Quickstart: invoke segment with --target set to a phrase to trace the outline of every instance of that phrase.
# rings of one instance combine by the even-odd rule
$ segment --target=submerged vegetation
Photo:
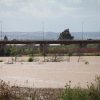
[[[6,45],[4,49],[3,51],[2,49],[0,56],[7,56],[5,57],[9,56],[15,59],[15,63],[17,61],[17,57],[26,56],[30,58],[26,61],[30,62],[35,61],[33,62],[37,61],[37,58],[35,57],[40,56],[44,57],[43,63],[44,62],[57,62],[64,61],[64,55],[66,58],[65,62],[66,61],[70,62],[71,61],[70,57],[71,59],[71,56],[78,56],[78,60],[77,61],[79,62],[82,56],[100,56],[100,48],[99,44],[94,44],[96,45],[90,44],[88,44],[87,47],[83,48],[80,48],[78,44],[64,45],[65,44],[59,45],[49,45],[49,44],[44,47],[42,53],[40,50],[40,46],[38,46],[34,44],[30,44],[26,45]],[[85,61],[85,64],[89,64],[90,63]],[[48,60],[47,56],[48,58],[48,56],[52,57]],[[12,62],[14,61],[13,59]]]
[[[32,62],[33,60],[33,58],[31,56],[29,59],[28,57],[28,62]]]
[[[90,84],[91,85],[87,84],[87,88],[85,88],[85,89],[80,86],[79,84],[73,88],[71,86],[71,82],[70,80],[68,84],[66,84],[65,88],[61,89],[44,88],[34,88],[22,87],[14,86],[10,86],[10,82],[7,83],[2,80],[0,80],[0,100],[100,100],[100,77],[98,76],[95,77],[95,82]]]

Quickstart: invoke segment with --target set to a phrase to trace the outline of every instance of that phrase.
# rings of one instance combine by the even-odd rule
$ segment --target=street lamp
[[[83,39],[83,23],[85,22],[82,22],[82,41]]]
[[[43,26],[43,41],[44,39],[44,22],[42,22]]]
[[[45,63],[45,45],[43,43],[43,49],[44,61]],[[43,42],[44,40],[44,22],[42,22],[43,26]]]
[[[0,21],[1,23],[1,41],[2,39],[2,21]]]

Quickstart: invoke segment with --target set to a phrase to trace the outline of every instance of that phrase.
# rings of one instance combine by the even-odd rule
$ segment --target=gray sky
[[[45,32],[49,31],[56,32],[61,32],[67,28],[69,28],[70,32],[81,32],[82,30],[82,22],[84,22],[83,25],[83,31],[86,32],[95,32],[100,31],[100,0],[0,0],[0,21],[2,21],[2,30],[5,32],[19,31],[24,32],[29,32],[42,31],[43,29],[43,23],[41,22],[44,22],[44,30]],[[0,25],[1,27],[1,23]]]

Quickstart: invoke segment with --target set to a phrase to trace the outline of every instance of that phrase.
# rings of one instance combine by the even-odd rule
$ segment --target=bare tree
[[[68,58],[69,56],[68,60],[70,63],[70,56],[72,56],[73,52],[72,51],[68,51]]]
[[[35,58],[34,60],[35,48],[35,44],[36,43],[32,44],[32,58],[34,62]]]
[[[14,43],[14,52],[15,58],[15,62],[16,64],[18,54],[17,50],[18,52],[18,48],[17,47]]]
[[[52,61],[58,62],[59,61],[63,61],[64,57],[63,58],[64,52],[63,53],[61,47],[56,47],[54,50],[54,60]]]
[[[31,57],[34,62],[35,60],[34,56],[35,58],[35,54],[36,48],[35,43],[28,45],[28,52]]]
[[[82,58],[82,57],[84,54],[84,50],[81,48],[77,48],[77,52],[76,50],[78,57],[79,55],[78,59],[78,63]]]

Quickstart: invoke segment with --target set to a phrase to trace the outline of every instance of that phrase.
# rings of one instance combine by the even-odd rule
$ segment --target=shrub
[[[84,89],[83,90],[80,86],[74,87],[72,90],[70,83],[68,84],[66,84],[64,91],[60,91],[58,95],[58,100],[88,100],[88,95]]]
[[[0,100],[100,100],[100,76],[96,76],[95,79],[95,83],[91,83],[90,85],[87,85],[87,89],[85,89],[81,88],[80,84],[79,84],[73,88],[71,88],[71,82],[69,81],[68,85],[67,83],[64,89],[62,89],[62,88],[58,90],[59,89],[45,88],[46,89],[39,88],[41,89],[37,88],[39,89],[34,88],[22,87],[14,86],[10,86],[10,82],[7,83],[2,80],[0,80]]]
[[[95,79],[95,84],[91,83],[91,84],[92,85],[88,86],[89,94],[88,93],[89,97],[89,100],[100,100],[100,76],[96,76]]]
[[[28,60],[28,62],[32,62],[33,60],[33,58],[31,56]]]
[[[97,52],[96,54],[93,55],[95,56],[100,56]]]
[[[73,52],[68,52],[68,56],[72,56],[73,54]]]
[[[79,86],[79,85],[73,88],[72,89],[70,84],[68,84],[66,85],[64,90],[62,92],[60,89],[58,96],[58,100],[100,100],[100,77],[98,76],[96,76],[95,79],[95,83],[91,83],[91,85],[87,85],[87,89],[84,89]]]
[[[46,53],[44,52],[40,55],[45,56],[46,56]]]
[[[28,88],[24,89],[19,88],[21,87],[15,86],[10,86],[10,82],[8,83],[7,83],[2,80],[0,80],[0,100],[35,100],[35,93],[37,92],[33,91],[31,93],[27,92],[30,90]],[[30,99],[27,99],[28,98]]]
[[[89,64],[89,62],[87,61],[85,61],[85,64]]]
[[[0,62],[3,62],[3,60],[0,60]]]

